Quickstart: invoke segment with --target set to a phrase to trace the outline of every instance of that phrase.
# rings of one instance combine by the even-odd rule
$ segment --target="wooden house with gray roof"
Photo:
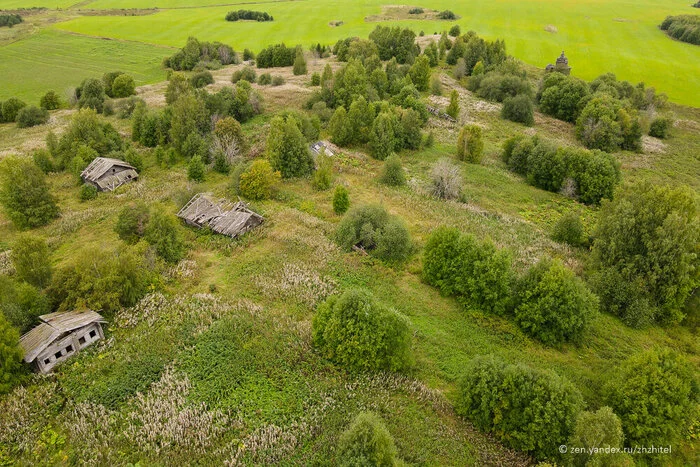
[[[199,228],[208,227],[214,232],[234,238],[243,234],[257,227],[264,222],[264,218],[250,209],[247,204],[241,201],[233,203],[225,199],[215,199],[208,193],[198,193],[176,214],[189,225]]]
[[[80,311],[57,312],[40,316],[41,323],[25,334],[20,339],[20,344],[24,351],[24,361],[30,364],[34,363],[39,372],[48,373],[57,365],[63,362],[81,350],[104,338],[102,324],[106,322],[102,316],[93,310],[78,310]]]
[[[102,157],[98,157],[93,160],[81,174],[82,180],[86,183],[94,186],[101,191],[112,191],[124,184],[138,178],[138,174],[135,168],[126,162],[116,159]]]

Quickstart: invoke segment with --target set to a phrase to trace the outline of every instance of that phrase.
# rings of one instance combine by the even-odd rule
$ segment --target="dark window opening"
[[[72,345],[68,345],[66,348],[66,352],[73,352],[73,348]]]
[[[50,358],[48,358],[44,360],[44,364],[46,365],[50,364]]]
[[[97,331],[94,330],[90,331],[89,335],[92,339],[93,338],[96,336],[96,332]]]
[[[63,354],[62,355],[62,351],[58,351],[60,352],[56,352],[54,356],[58,359],[59,358],[61,358]]]
[[[84,336],[83,336],[79,338],[79,344],[81,345],[85,344],[86,340]]]

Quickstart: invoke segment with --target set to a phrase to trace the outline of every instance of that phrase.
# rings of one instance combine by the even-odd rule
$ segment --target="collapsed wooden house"
[[[176,214],[189,225],[199,228],[208,227],[214,232],[234,238],[251,230],[263,223],[264,218],[250,209],[243,201],[233,203],[225,199],[216,200],[208,193],[198,193]]]
[[[117,159],[96,157],[81,174],[82,180],[86,183],[94,186],[101,191],[112,191],[124,184],[138,178],[138,174],[135,168],[126,162]]]
[[[80,311],[57,312],[40,316],[41,323],[21,337],[20,344],[24,351],[24,361],[31,364],[35,363],[37,369],[42,373],[48,373],[56,366],[95,342],[104,338],[104,334],[101,325],[106,322],[100,314],[91,310],[83,310]]]
[[[332,147],[327,143],[323,141],[318,141],[310,145],[310,149],[314,157],[320,155],[324,150],[326,155],[331,156],[335,156],[336,154]]]
[[[436,107],[431,106],[427,106],[427,110],[432,114],[438,117],[449,121],[453,123],[456,123],[456,119],[451,116],[444,111]]]

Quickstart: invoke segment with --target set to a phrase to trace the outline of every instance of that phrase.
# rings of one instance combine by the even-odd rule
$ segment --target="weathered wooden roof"
[[[43,322],[25,334],[20,339],[20,344],[24,350],[24,360],[29,363],[35,360],[38,355],[52,343],[64,334],[79,328],[98,322],[102,323],[106,322],[100,314],[91,310],[76,310],[65,312],[57,312],[40,316],[39,319]]]
[[[82,179],[98,185],[101,190],[113,190],[130,180],[138,178],[138,174],[135,168],[129,164],[123,161],[117,159],[101,157],[96,157],[81,174]],[[118,172],[110,175],[106,172],[113,168],[118,168],[123,169]]]
[[[264,221],[263,217],[248,208],[244,202],[240,201],[234,204],[224,199],[214,200],[209,193],[198,193],[176,214],[190,224],[201,228],[207,226],[218,233],[232,237],[240,235],[259,225]]]
[[[325,154],[329,156],[335,156],[335,151],[331,148],[329,144],[323,141],[318,141],[310,145],[310,150],[316,155],[320,155],[321,151],[325,149]]]

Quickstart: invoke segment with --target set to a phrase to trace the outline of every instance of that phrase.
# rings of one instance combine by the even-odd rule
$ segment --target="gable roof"
[[[207,226],[219,234],[235,237],[244,233],[259,225],[264,221],[263,217],[248,208],[244,202],[240,201],[234,204],[225,199],[215,200],[207,193],[198,193],[176,214],[190,224],[201,228]]]
[[[100,314],[91,310],[75,310],[77,311],[59,312],[43,315],[38,318],[43,322],[32,329],[20,338],[20,344],[24,350],[25,357],[24,358],[25,362],[30,363],[36,359],[39,354],[60,337],[66,333],[74,330],[97,322],[102,323],[106,322]]]
[[[134,167],[127,163],[117,159],[101,157],[97,157],[85,168],[81,174],[83,180],[91,182],[99,186],[100,190],[113,190],[130,180],[138,177],[138,173]],[[110,169],[119,167],[121,172],[105,176]]]

